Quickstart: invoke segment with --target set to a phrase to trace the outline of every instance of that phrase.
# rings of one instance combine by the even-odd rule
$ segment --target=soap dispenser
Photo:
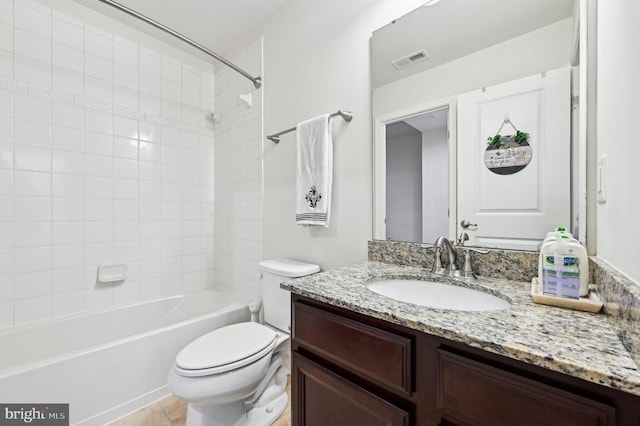
[[[554,240],[545,243],[540,253],[540,262],[542,266],[540,278],[542,282],[543,294],[558,297],[577,299],[588,296],[588,259],[584,247],[576,240],[567,235],[557,232]]]

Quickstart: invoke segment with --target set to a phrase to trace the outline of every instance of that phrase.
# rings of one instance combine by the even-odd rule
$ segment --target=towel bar
[[[284,134],[292,132],[296,130],[296,127],[293,127],[286,130],[267,136],[267,139],[277,144],[280,142],[280,136]],[[340,110],[334,113],[329,116],[331,118],[341,116],[346,122],[350,122],[353,118],[353,113],[349,111],[344,111]]]

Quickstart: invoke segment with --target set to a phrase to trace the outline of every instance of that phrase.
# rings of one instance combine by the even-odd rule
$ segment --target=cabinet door
[[[298,426],[410,426],[410,413],[388,402],[319,365],[296,352],[292,352],[292,403],[293,413],[292,424]]]
[[[445,425],[453,424],[505,426],[530,426],[551,425],[574,426],[606,426],[615,424],[615,409],[610,406],[500,369],[454,354],[439,349],[438,408],[450,421],[443,421]]]

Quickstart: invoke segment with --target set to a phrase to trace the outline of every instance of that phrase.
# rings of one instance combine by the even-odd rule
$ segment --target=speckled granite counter
[[[281,287],[294,293],[427,333],[566,374],[640,396],[640,370],[619,339],[604,315],[594,314],[535,304],[530,295],[530,283],[493,279],[459,280],[459,285],[486,291],[509,301],[512,306],[507,310],[484,312],[466,312],[434,309],[396,301],[369,291],[365,285],[369,281],[388,278],[428,279],[439,282],[450,282],[449,278],[431,274],[426,269],[375,262],[366,262],[284,282]]]

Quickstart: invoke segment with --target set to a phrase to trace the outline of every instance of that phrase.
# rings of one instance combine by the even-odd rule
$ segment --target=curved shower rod
[[[259,89],[263,83],[261,77],[254,77],[225,58],[196,42],[169,28],[117,2],[110,0],[98,0],[147,23],[177,38],[203,52],[221,62],[234,70],[253,82],[254,88]]]

